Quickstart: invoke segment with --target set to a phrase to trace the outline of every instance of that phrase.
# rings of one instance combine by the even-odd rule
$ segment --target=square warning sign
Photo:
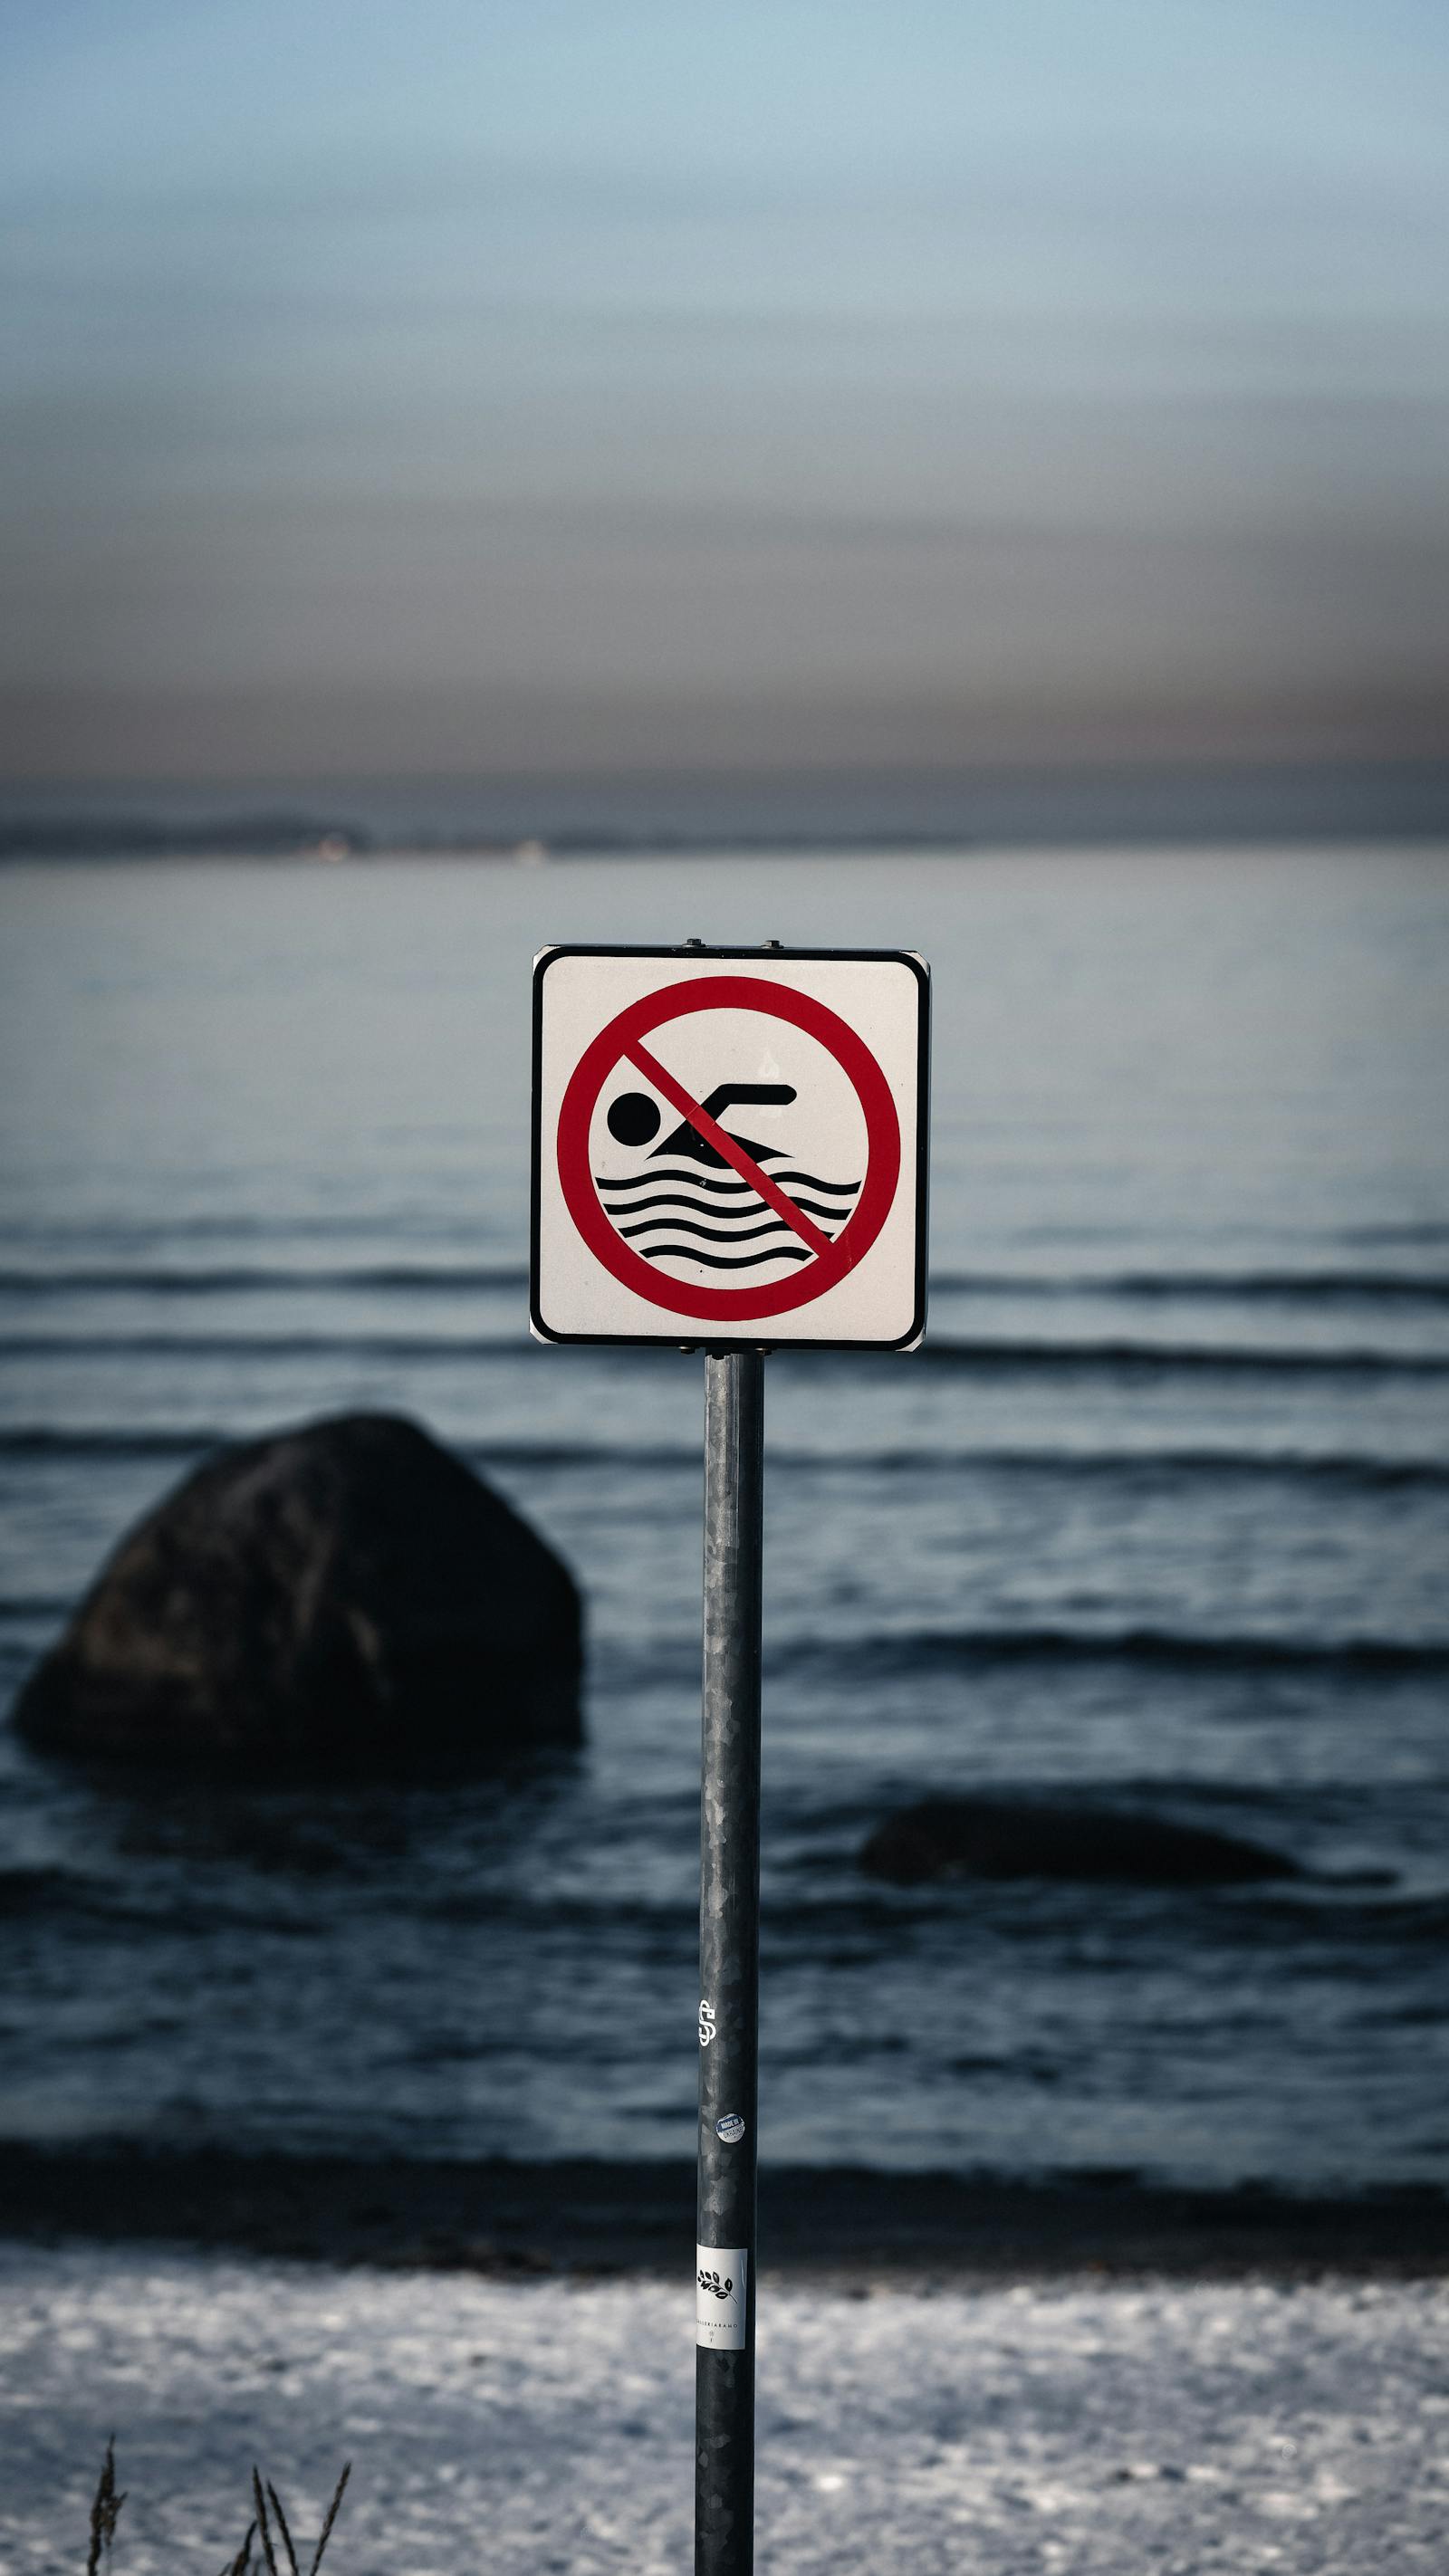
[[[921,1340],[925,1319],[930,972],[912,952],[559,946],[541,952],[534,970],[531,1329],[546,1341],[694,1344],[715,1350],[780,1346],[909,1349]]]

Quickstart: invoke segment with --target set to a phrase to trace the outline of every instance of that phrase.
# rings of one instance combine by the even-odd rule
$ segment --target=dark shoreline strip
[[[104,2244],[160,2242],[294,2260],[524,2276],[545,2271],[680,2273],[689,2260],[695,2173],[686,2161],[428,2162],[400,2157],[291,2156],[220,2149],[173,2153],[118,2141],[89,2148],[0,2143],[0,2229],[13,2241],[74,2237]],[[986,2174],[768,2166],[761,2172],[761,2240],[766,2270],[824,2279],[852,2274],[1010,2278],[1026,2275],[1316,2276],[1326,2270],[1366,2277],[1433,2278],[1449,2273],[1449,2198],[1429,2184],[1301,2196],[1266,2187],[1174,2188],[1112,2171],[1047,2174],[1033,2182]]]

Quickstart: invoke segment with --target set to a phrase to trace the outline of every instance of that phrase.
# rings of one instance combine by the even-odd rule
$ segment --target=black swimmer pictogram
[[[766,1264],[808,1262],[814,1255],[763,1197],[686,1118],[656,1143],[663,1118],[656,1101],[647,1092],[629,1091],[616,1096],[605,1115],[610,1135],[624,1148],[649,1149],[646,1162],[627,1172],[594,1175],[601,1199],[620,1235],[648,1260],[683,1259],[715,1269],[750,1269]],[[758,1166],[790,1166],[772,1171],[771,1178],[831,1240],[849,1217],[860,1181],[831,1181],[792,1165],[789,1146],[763,1144],[729,1126],[724,1131]],[[753,1106],[788,1107],[798,1099],[795,1087],[783,1083],[729,1082],[716,1086],[699,1106],[720,1126],[728,1109]],[[745,1252],[737,1248],[770,1237],[784,1237],[767,1248]]]
[[[649,1142],[657,1133],[662,1117],[655,1102],[646,1093],[626,1093],[612,1103],[606,1119],[611,1132],[619,1141],[632,1145]],[[794,1087],[774,1082],[718,1085],[700,1105],[710,1117],[721,1123],[724,1110],[736,1104],[787,1106],[797,1097]],[[724,1157],[685,1119],[653,1151],[652,1159],[671,1154],[683,1155],[719,1170],[727,1168]],[[782,1149],[765,1145],[729,1130],[733,1140],[759,1163],[779,1158]]]

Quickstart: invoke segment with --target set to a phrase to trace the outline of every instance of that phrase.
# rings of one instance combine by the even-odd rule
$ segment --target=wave
[[[95,1215],[79,1220],[7,1214],[0,1222],[0,1247],[74,1245],[89,1255],[98,1247],[144,1250],[184,1242],[260,1243],[350,1240],[364,1245],[405,1240],[411,1245],[432,1244],[471,1253],[479,1242],[477,1227],[454,1216],[424,1215],[415,1208],[382,1208],[362,1214],[355,1206],[349,1211],[260,1214],[238,1210],[225,1213],[173,1213],[153,1219]]]
[[[527,1285],[528,1269],[521,1263],[387,1261],[321,1266],[291,1263],[131,1264],[85,1261],[68,1266],[0,1266],[0,1294],[41,1297],[71,1293],[145,1292],[161,1295],[287,1290],[399,1290],[443,1293]],[[1211,1297],[1233,1302],[1371,1302],[1449,1305],[1449,1274],[1373,1270],[1253,1272],[1127,1272],[1053,1276],[1029,1273],[935,1270],[931,1274],[932,1290],[952,1295],[1051,1303],[1081,1298],[1155,1304]],[[290,1223],[275,1228],[238,1221],[183,1221],[166,1228],[87,1226],[78,1239],[139,1249],[164,1240],[326,1238],[358,1230],[351,1221]],[[744,1181],[721,1182],[693,1170],[644,1175],[629,1183],[606,1184],[628,1214],[659,1205],[686,1204],[701,1193],[758,1201],[758,1194]],[[0,1243],[55,1242],[51,1228],[0,1227]],[[710,1216],[732,1219],[752,1212],[749,1207],[709,1209]],[[836,1213],[796,1199],[810,1213]]]
[[[0,1458],[52,1457],[78,1460],[117,1458],[187,1458],[249,1436],[212,1427],[166,1428],[115,1426],[69,1428],[23,1425],[0,1432]]]
[[[1379,1303],[1449,1304],[1449,1275],[1350,1270],[1346,1271],[1181,1272],[1129,1272],[1056,1277],[988,1272],[932,1272],[932,1290],[957,1295],[1028,1300],[1097,1299],[1147,1303],[1210,1299],[1228,1302]]]
[[[0,1431],[0,1458],[54,1457],[79,1462],[112,1459],[190,1459],[211,1451],[277,1435],[270,1429],[227,1429],[215,1426],[167,1427],[113,1425],[68,1427],[25,1425]],[[699,1474],[699,1448],[664,1444],[604,1445],[566,1441],[454,1441],[445,1444],[452,1452],[485,1473],[494,1468],[568,1467],[605,1470],[624,1466],[654,1472],[672,1469]],[[0,1614],[16,1606],[0,1602]]]
[[[101,1356],[189,1359],[248,1359],[331,1358],[405,1363],[503,1357],[516,1360],[530,1356],[535,1347],[525,1334],[462,1336],[396,1333],[359,1334],[314,1332],[211,1334],[140,1332],[128,1333],[40,1333],[0,1337],[0,1358]]]
[[[1346,1242],[1389,1245],[1432,1243],[1449,1244],[1449,1219],[1430,1219],[1398,1222],[1391,1221],[1344,1227],[1339,1238]]]
[[[1315,1350],[1222,1345],[1137,1342],[1120,1339],[1098,1341],[928,1336],[916,1358],[937,1366],[988,1369],[994,1367],[1093,1370],[1145,1373],[1180,1371],[1221,1373],[1358,1375],[1371,1374],[1441,1375],[1449,1372],[1449,1353],[1418,1351],[1395,1352],[1368,1348]]]
[[[302,1292],[351,1292],[464,1293],[481,1290],[527,1288],[528,1269],[516,1264],[450,1266],[394,1263],[325,1269],[283,1266],[154,1266],[143,1268],[94,1267],[43,1271],[36,1268],[0,1269],[0,1295],[44,1299],[82,1293],[101,1295],[135,1293],[159,1296]]]
[[[1291,1481],[1357,1491],[1449,1488],[1449,1460],[1328,1452],[1193,1448],[1157,1450],[1067,1450],[1042,1447],[946,1448],[909,1445],[878,1449],[815,1450],[772,1444],[768,1458],[771,1473],[803,1476],[922,1477],[964,1479],[981,1476],[1133,1483],[1160,1478],[1182,1483],[1208,1478],[1241,1481]],[[213,1449],[267,1435],[263,1432],[199,1424],[192,1426],[22,1424],[0,1431],[0,1458],[53,1457],[72,1460],[193,1458]],[[593,1473],[617,1470],[699,1472],[700,1452],[697,1444],[459,1439],[446,1444],[478,1469],[572,1468]]]
[[[85,1910],[90,1884],[77,1874],[52,1864],[0,1867],[0,1920],[23,1918],[54,1911]]]
[[[518,1264],[389,1262],[321,1267],[290,1264],[150,1265],[85,1264],[60,1267],[0,1266],[0,1296],[44,1302],[78,1294],[179,1296],[382,1293],[441,1295],[524,1289],[528,1270]],[[1040,1302],[1087,1299],[1155,1304],[1206,1298],[1248,1303],[1449,1305],[1449,1276],[1354,1271],[1327,1273],[1131,1273],[1057,1278],[992,1272],[934,1272],[932,1291],[949,1295]],[[633,1214],[661,1206],[683,1206],[728,1221],[749,1217],[759,1205],[758,1196],[743,1181],[723,1184],[690,1174],[688,1187],[618,1201],[620,1211]],[[805,1213],[827,1221],[848,1211],[801,1196],[795,1202]],[[714,1208],[689,1193],[740,1194],[750,1205]],[[197,1232],[245,1236],[245,1228],[218,1227]]]
[[[1352,1349],[1312,1350],[1141,1342],[929,1337],[913,1363],[967,1371],[1066,1371],[1145,1375],[1185,1372],[1219,1375],[1437,1378],[1449,1374],[1449,1353]],[[24,1333],[0,1336],[0,1359],[111,1357],[182,1359],[282,1359],[308,1357],[424,1364],[493,1357],[524,1358],[534,1348],[525,1334],[453,1334],[392,1332],[171,1333],[142,1330],[133,1332]],[[855,1368],[863,1356],[854,1350],[828,1351],[798,1355],[805,1365]],[[680,1245],[679,1258],[704,1260],[707,1256]],[[760,1258],[801,1258],[785,1249]]]
[[[1139,1626],[1099,1631],[1041,1627],[911,1631],[853,1639],[805,1638],[776,1648],[768,1659],[776,1672],[800,1663],[814,1668],[846,1661],[852,1672],[876,1677],[1013,1663],[1073,1665],[1122,1662],[1166,1669],[1207,1669],[1235,1672],[1302,1670],[1357,1677],[1449,1673],[1449,1639],[1418,1641],[1368,1636],[1329,1641],[1291,1636],[1178,1632]]]
[[[275,1427],[236,1430],[217,1427],[85,1426],[74,1428],[24,1425],[0,1432],[0,1460],[51,1457],[78,1463],[154,1459],[187,1461],[220,1449],[278,1436]],[[665,1444],[594,1444],[576,1441],[451,1441],[445,1447],[485,1475],[494,1470],[545,1468],[614,1471],[621,1467],[652,1473],[676,1471],[697,1477],[701,1468],[699,1447]],[[0,1602],[0,1616],[65,1608],[68,1604]]]
[[[1168,1480],[1179,1486],[1200,1480],[1291,1482],[1349,1490],[1449,1489],[1449,1459],[1399,1458],[1343,1452],[1192,1447],[1158,1450],[1067,1450],[1042,1447],[938,1448],[910,1445],[874,1450],[808,1451],[770,1445],[767,1461],[771,1472],[967,1478],[979,1475],[1126,1483]],[[694,1463],[693,1451],[677,1453]]]

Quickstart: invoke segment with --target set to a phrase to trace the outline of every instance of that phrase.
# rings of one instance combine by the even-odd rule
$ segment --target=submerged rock
[[[299,1771],[342,1778],[430,1769],[476,1773],[525,1748],[580,1741],[581,1603],[568,1569],[497,1494],[411,1422],[383,1414],[329,1418],[215,1454],[123,1539],[57,1645],[29,1679],[14,1718],[31,1743],[51,1751],[278,1776]]]
[[[948,1875],[1007,1880],[1026,1877],[1180,1887],[1238,1883],[1301,1876],[1297,1864],[1274,1850],[1237,1837],[1121,1810],[1097,1810],[1025,1801],[938,1798],[925,1800],[888,1817],[861,1848],[860,1864],[874,1875],[906,1885]]]

